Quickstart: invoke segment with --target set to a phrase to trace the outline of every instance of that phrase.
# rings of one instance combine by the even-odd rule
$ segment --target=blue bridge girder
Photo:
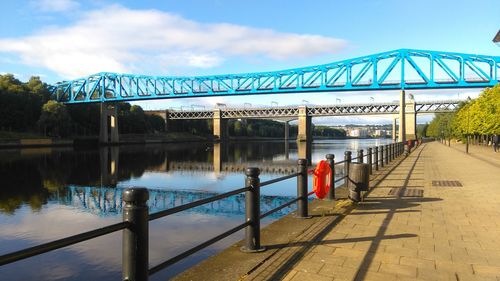
[[[459,88],[481,88],[493,86],[500,82],[500,56],[493,56],[408,49],[400,49],[321,65],[269,72],[186,77],[150,76],[104,72],[73,80],[61,82],[52,86],[53,99],[66,103],[113,102],[212,96],[268,94],[277,93],[323,92],[336,91],[354,91]]]

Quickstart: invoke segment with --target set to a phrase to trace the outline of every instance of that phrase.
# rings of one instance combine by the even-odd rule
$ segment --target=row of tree
[[[39,77],[31,77],[28,82],[22,82],[10,74],[0,75],[0,130],[4,131],[27,132],[38,132],[48,136],[59,137],[90,135],[99,135],[100,119],[100,104],[83,104],[67,105],[50,100],[50,93],[48,85],[42,82]],[[158,116],[145,114],[140,106],[122,103],[118,105],[119,125],[119,132],[125,134],[140,134],[164,131],[165,125],[164,120]]]
[[[459,105],[458,110],[453,113],[446,113],[436,114],[435,118],[430,123],[426,131],[427,136],[448,139],[455,138],[465,140],[467,135],[480,136],[500,135],[500,83],[495,86],[486,89],[475,99],[467,101]]]

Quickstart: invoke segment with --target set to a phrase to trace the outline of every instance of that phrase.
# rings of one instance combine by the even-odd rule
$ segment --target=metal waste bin
[[[369,165],[364,163],[351,163],[349,167],[349,171],[347,185],[349,192],[349,199],[353,200],[353,201],[357,202],[361,201],[361,191],[368,191],[369,187]]]

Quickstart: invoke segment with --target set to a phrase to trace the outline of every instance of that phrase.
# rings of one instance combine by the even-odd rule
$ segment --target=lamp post
[[[467,100],[468,104],[467,105],[467,120],[466,137],[466,152],[468,155],[469,147],[469,118],[470,104],[469,104],[471,99],[468,96]]]

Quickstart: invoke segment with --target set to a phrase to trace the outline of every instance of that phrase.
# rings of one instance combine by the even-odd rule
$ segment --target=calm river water
[[[207,144],[199,143],[127,146],[86,150],[75,150],[71,148],[44,148],[0,151],[0,255],[121,221],[121,194],[123,189],[132,186],[142,186],[150,189],[150,213],[162,210],[244,186],[244,168],[250,166],[262,167],[261,181],[281,176],[295,168],[297,158],[308,157],[315,163],[324,158],[326,153],[334,153],[337,161],[341,161],[345,150],[353,150],[389,143],[387,139],[368,139],[364,140],[327,140],[315,141],[312,145],[278,142],[254,142],[219,144]],[[0,280],[121,280],[121,231],[105,236],[11,264],[0,267]],[[154,221],[150,225],[150,266],[155,265],[243,222],[244,218],[244,196],[241,194],[210,204]],[[151,280],[165,280],[173,276],[243,238],[242,230],[200,252],[152,276]],[[296,193],[296,181],[291,179],[262,189],[261,207],[263,211],[269,210],[291,199]],[[267,224],[295,209],[287,208],[262,222]]]

